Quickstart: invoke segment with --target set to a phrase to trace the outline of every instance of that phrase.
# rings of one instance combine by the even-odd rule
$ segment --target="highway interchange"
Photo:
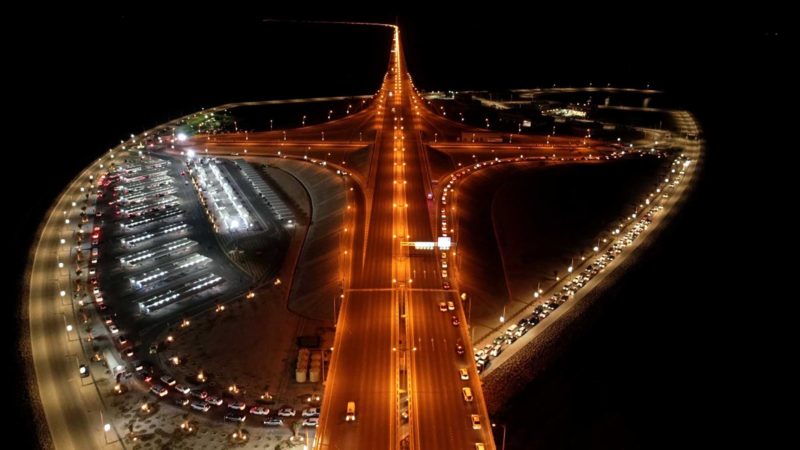
[[[183,148],[204,148],[207,155],[258,155],[330,162],[331,167],[349,171],[364,196],[353,200],[358,236],[352,241],[350,265],[336,324],[333,356],[326,381],[319,426],[313,442],[314,449],[411,448],[421,449],[474,448],[480,442],[488,449],[497,449],[473,353],[467,317],[460,301],[452,251],[436,250],[424,255],[411,254],[403,242],[433,242],[448,230],[438,231],[442,186],[432,183],[437,177],[428,158],[428,148],[435,148],[467,166],[477,153],[483,162],[495,158],[514,158],[518,153],[530,158],[610,155],[617,150],[594,141],[581,142],[517,135],[513,145],[457,142],[424,142],[422,136],[454,137],[475,129],[433,113],[414,86],[406,67],[399,28],[391,27],[393,35],[388,71],[369,108],[344,118],[290,130],[209,136],[194,136],[168,153],[178,156]],[[60,241],[70,234],[68,220],[78,221],[80,211],[73,203],[82,199],[88,176],[103,173],[112,151],[76,177],[55,203],[41,229],[31,269],[30,309],[31,337],[38,385],[52,438],[57,448],[99,448],[114,440],[113,446],[124,447],[121,431],[114,426],[105,432],[101,388],[109,390],[113,383],[107,374],[92,372],[89,378],[79,377],[77,367],[84,359],[81,341],[65,333],[65,325],[75,323],[74,302],[69,302],[70,276],[58,262],[69,258],[69,248]],[[351,156],[366,149],[369,153],[368,163],[359,166]],[[357,420],[345,421],[347,403],[355,402]],[[677,206],[687,182],[671,198],[669,207]],[[454,311],[440,312],[439,303],[453,301]],[[450,277],[443,276],[442,262],[450,262]],[[475,398],[465,401],[463,387],[469,387]],[[700,147],[694,146],[693,160],[699,158]],[[466,381],[458,372],[467,369]]]

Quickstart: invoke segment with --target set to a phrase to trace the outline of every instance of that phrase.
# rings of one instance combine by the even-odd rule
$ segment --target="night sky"
[[[627,21],[589,12],[578,15],[543,10],[530,12],[508,11],[426,15],[337,15],[311,18],[396,21],[401,25],[409,69],[419,89],[496,89],[562,85],[606,84],[666,89],[671,102],[694,112],[707,132],[709,158],[696,193],[641,266],[633,270],[614,291],[598,323],[581,332],[574,346],[502,416],[509,424],[510,448],[645,448],[736,442],[768,419],[751,422],[736,411],[778,389],[781,379],[768,376],[778,362],[779,329],[758,336],[751,321],[768,313],[748,302],[767,298],[745,296],[745,280],[756,280],[762,270],[751,255],[760,246],[743,243],[746,233],[769,232],[752,219],[774,211],[780,178],[757,153],[773,150],[787,131],[778,127],[774,107],[788,98],[789,60],[797,58],[781,28],[741,13],[737,20],[711,15],[699,17],[672,6]],[[15,70],[5,89],[24,99],[11,117],[22,139],[5,149],[7,169],[29,171],[11,202],[15,219],[7,222],[7,237],[13,241],[7,272],[16,288],[34,232],[50,202],[79,169],[126,136],[200,108],[230,101],[373,93],[386,69],[390,36],[383,30],[317,25],[262,23],[260,14],[227,14],[200,16],[167,14],[86,16],[74,13],[37,20],[24,30],[10,52]],[[14,429],[33,436],[23,384],[14,387]],[[5,354],[17,355],[14,339]],[[524,415],[535,407],[536,423]],[[37,447],[33,439],[19,448]],[[768,19],[778,11],[757,14]]]

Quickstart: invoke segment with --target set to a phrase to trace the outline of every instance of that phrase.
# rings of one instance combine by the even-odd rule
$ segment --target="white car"
[[[469,374],[467,368],[461,368],[459,369],[460,379],[463,380],[469,380]]]
[[[98,296],[99,296],[101,292],[99,288],[98,287],[94,287],[93,290],[93,295]]]
[[[302,412],[302,416],[305,417],[317,417],[321,414],[319,408],[315,407],[311,407],[306,409]]]
[[[236,401],[234,402],[229,402],[227,405],[228,408],[231,409],[243,411],[246,407],[245,403],[240,401]]]
[[[151,387],[150,392],[160,397],[165,397],[168,393],[168,391],[166,387],[157,384]]]
[[[480,416],[476,414],[472,414],[471,417],[471,421],[473,429],[477,430],[481,429],[481,425]]]
[[[269,418],[262,423],[267,426],[281,426],[283,423],[282,419],[275,417],[271,418]]]
[[[265,416],[269,415],[270,411],[270,409],[264,406],[254,406],[249,410],[250,414],[257,415],[261,415]]]
[[[308,418],[303,421],[302,425],[305,427],[316,427],[318,426],[319,418],[313,417],[315,418]]]
[[[447,309],[450,311],[454,311],[455,309],[454,303],[452,301],[448,301],[447,304]]]
[[[160,380],[168,386],[174,386],[176,383],[176,381],[172,376],[168,375],[164,375],[160,377]]]
[[[212,406],[207,403],[203,401],[195,401],[191,403],[191,408],[202,412],[208,412]]]
[[[110,325],[109,326],[109,331],[113,334],[118,334],[119,332],[119,330],[116,325],[112,324]]]
[[[223,400],[221,398],[214,396],[209,396],[204,400],[208,403],[217,406],[219,406],[223,404]]]
[[[294,417],[296,414],[296,412],[293,408],[289,407],[286,407],[279,409],[277,413],[278,416],[287,417]]]
[[[190,388],[184,385],[180,384],[176,384],[174,387],[175,390],[185,395],[187,395],[191,392]]]
[[[439,309],[441,312],[445,312],[448,310],[447,305],[445,302],[440,302],[439,305]]]

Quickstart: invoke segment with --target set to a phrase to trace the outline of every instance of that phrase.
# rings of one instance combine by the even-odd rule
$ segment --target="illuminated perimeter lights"
[[[205,256],[198,254],[193,254],[173,262],[169,262],[161,265],[151,270],[141,273],[130,278],[131,284],[136,288],[140,289],[148,286],[153,283],[170,276],[174,277],[182,275],[185,270],[191,268],[196,270],[210,263],[211,259]]]
[[[252,222],[251,216],[242,203],[232,186],[221,172],[216,163],[210,161],[205,164],[196,165],[197,186],[200,190],[203,201],[210,211],[210,216],[218,232],[230,232],[250,229]]]
[[[186,283],[176,289],[172,289],[139,302],[139,308],[145,314],[151,313],[167,306],[173,303],[191,298],[211,288],[224,282],[223,278],[212,273],[194,280]]]
[[[189,229],[189,225],[185,222],[179,222],[179,223],[162,226],[154,230],[142,232],[121,238],[120,241],[123,245],[134,246],[155,238],[178,232],[184,231]]]
[[[120,258],[120,262],[129,266],[134,267],[140,264],[150,261],[154,261],[171,256],[175,251],[187,250],[197,245],[197,242],[186,238],[182,238],[177,240],[154,247],[149,249],[138,251]]]

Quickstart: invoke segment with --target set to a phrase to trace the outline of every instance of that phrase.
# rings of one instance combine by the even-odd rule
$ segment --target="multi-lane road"
[[[388,70],[369,107],[339,120],[293,129],[257,133],[198,136],[185,143],[219,155],[242,152],[252,155],[274,155],[321,160],[348,170],[364,194],[347,205],[354,210],[357,236],[353,243],[349,270],[336,323],[334,347],[325,388],[319,427],[313,444],[316,449],[471,449],[481,442],[487,450],[496,448],[478,374],[475,368],[468,328],[453,272],[454,251],[410,252],[403,242],[437,240],[440,190],[432,179],[443,176],[428,164],[429,146],[447,154],[455,166],[494,158],[533,157],[584,157],[614,151],[594,141],[514,135],[514,144],[459,142],[464,133],[484,131],[449,120],[431,111],[416,91],[407,70],[398,28],[394,27]],[[57,448],[101,447],[105,442],[100,416],[102,407],[94,385],[83,386],[76,370],[82,354],[79,344],[70,340],[63,327],[72,315],[71,305],[61,307],[57,295],[62,289],[70,294],[69,277],[57,264],[60,260],[69,263],[69,245],[61,244],[61,238],[72,238],[63,220],[72,216],[76,221],[78,212],[71,202],[79,199],[81,182],[85,186],[89,168],[61,195],[43,228],[33,262],[30,297],[31,337],[38,384],[52,437]],[[356,404],[356,421],[345,421],[348,402]],[[452,301],[453,311],[440,311],[439,303]],[[442,261],[449,262],[450,278],[443,274]],[[465,400],[464,387],[469,387],[474,398]],[[463,354],[456,353],[457,343],[463,345]],[[449,281],[453,289],[444,289],[443,281]],[[468,380],[458,372],[466,368]],[[434,142],[422,142],[434,136]]]
[[[338,322],[334,354],[327,385],[316,447],[321,449],[400,448],[404,445],[419,449],[473,448],[478,441],[493,449],[491,433],[478,379],[469,351],[461,356],[456,353],[456,342],[467,343],[463,313],[459,306],[454,313],[459,315],[461,324],[455,327],[451,322],[451,314],[438,311],[439,302],[452,299],[457,305],[455,293],[443,289],[438,252],[411,256],[401,242],[436,240],[431,218],[435,203],[426,198],[431,176],[423,164],[424,150],[416,137],[417,127],[425,120],[438,122],[439,118],[418,107],[422,102],[410,82],[396,31],[387,75],[370,111],[380,123],[372,155],[376,169],[367,183],[375,187],[368,193],[370,214],[365,257],[361,266],[356,260],[351,288],[347,293]],[[351,401],[357,404],[357,421],[345,422],[346,405]],[[470,387],[475,397],[471,403],[463,400],[462,387]],[[458,370],[468,366],[471,375],[469,380],[461,381]],[[481,420],[481,430],[474,429],[471,414],[477,414]]]
[[[74,254],[71,250],[75,245],[75,228],[80,219],[79,215],[85,194],[81,189],[92,191],[88,176],[98,170],[95,165],[81,174],[68,186],[54,205],[41,229],[31,268],[29,300],[29,314],[31,347],[38,388],[52,441],[58,449],[75,449],[100,448],[106,445],[106,441],[117,441],[114,446],[120,446],[113,431],[104,434],[101,401],[96,389],[110,389],[110,383],[101,381],[105,378],[102,371],[89,378],[80,378],[78,368],[81,363],[91,366],[83,357],[83,352],[77,335],[79,326],[75,323],[71,300],[72,288],[68,274],[75,267]],[[72,326],[72,331],[67,331],[67,325]]]

